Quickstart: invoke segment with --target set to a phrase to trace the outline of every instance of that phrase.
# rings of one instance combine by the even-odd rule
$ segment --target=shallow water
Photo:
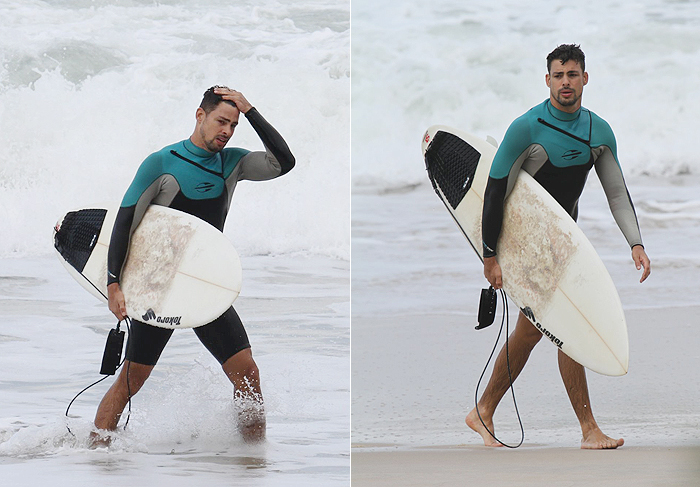
[[[134,398],[127,428],[119,431],[109,449],[87,450],[87,439],[98,402],[111,383],[111,377],[82,394],[71,407],[69,419],[64,414],[69,402],[81,389],[100,377],[98,373],[107,332],[114,324],[105,306],[80,288],[53,257],[2,260],[0,279],[0,349],[0,395],[0,464],[4,478],[17,482],[7,485],[33,485],[59,476],[78,485],[123,485],[126,480],[143,486],[164,476],[173,485],[191,485],[192,481],[222,485],[247,485],[254,479],[258,485],[349,485],[349,269],[346,261],[320,257],[286,257],[244,257],[244,288],[235,305],[247,329],[260,370],[267,413],[268,439],[262,446],[245,445],[237,432],[231,387],[214,358],[210,356],[189,329],[175,332],[146,386]]]
[[[213,2],[209,0],[65,0],[17,2],[0,0],[0,43],[0,222],[0,413],[0,467],[7,485],[35,485],[49,481],[61,485],[155,485],[193,485],[336,485],[349,485],[349,199],[350,21],[349,2],[332,0]],[[74,395],[97,378],[106,336],[114,321],[107,309],[75,284],[51,253],[51,227],[68,209],[120,201],[139,164],[148,154],[192,134],[195,110],[205,89],[222,83],[240,91],[286,139],[298,163],[284,178],[263,183],[241,182],[234,196],[225,231],[240,253],[244,266],[243,290],[235,305],[246,326],[262,376],[268,422],[268,441],[261,447],[243,445],[236,430],[231,385],[190,330],[174,334],[152,376],[133,402],[127,429],[118,433],[110,449],[87,450],[86,441],[96,406],[113,379],[92,387],[75,401],[66,420],[63,412]],[[243,116],[230,145],[262,151],[262,143]]]

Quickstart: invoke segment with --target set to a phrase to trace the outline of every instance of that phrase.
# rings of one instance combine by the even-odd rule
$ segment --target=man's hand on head
[[[253,107],[243,95],[243,94],[235,90],[223,87],[218,87],[214,89],[214,93],[221,96],[224,100],[233,102],[241,113],[246,113]]]

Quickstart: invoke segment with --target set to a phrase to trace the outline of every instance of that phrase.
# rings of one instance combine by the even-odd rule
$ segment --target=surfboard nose
[[[422,146],[422,152],[425,153],[432,139],[431,128],[433,127],[431,127],[424,133],[421,146]]]

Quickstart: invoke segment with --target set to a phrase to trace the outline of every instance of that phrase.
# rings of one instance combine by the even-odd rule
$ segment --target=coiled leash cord
[[[475,401],[476,411],[481,423],[488,432],[497,442],[506,447],[514,449],[522,445],[524,440],[524,430],[517,404],[513,387],[513,382],[509,359],[509,323],[507,298],[504,289],[499,289],[501,295],[502,307],[502,320],[496,341],[486,364],[477,384],[475,394]],[[479,411],[478,402],[478,391],[483,378],[494,355],[504,327],[504,323],[506,332],[505,338],[506,360],[511,393],[513,398],[513,402],[521,431],[521,437],[520,442],[516,445],[509,445],[498,439],[495,435],[485,424]],[[496,308],[497,296],[496,291],[491,287],[487,290],[483,290],[479,310],[479,324],[476,328],[477,330],[487,327],[492,323]]]
[[[69,411],[72,405],[79,396],[87,390],[115,374],[118,369],[123,365],[126,358],[122,359],[122,352],[125,332],[120,330],[121,321],[119,321],[114,329],[111,329],[108,335],[104,353],[100,373],[105,376],[94,382],[78,392],[68,405],[65,414],[67,419],[69,416]],[[130,362],[127,363],[126,376],[128,399],[128,414],[123,428],[126,429],[130,418],[131,408],[131,395],[129,376]],[[130,334],[130,318],[126,317],[124,321],[126,324],[128,333]],[[66,423],[67,431],[73,436],[75,435]]]

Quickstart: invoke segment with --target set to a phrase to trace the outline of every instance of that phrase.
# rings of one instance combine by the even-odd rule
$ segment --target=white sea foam
[[[0,2],[3,26],[0,30],[0,142],[0,219],[3,223],[0,256],[35,255],[50,251],[50,228],[66,210],[91,204],[120,201],[140,162],[153,151],[189,136],[194,125],[194,113],[204,91],[213,84],[226,84],[241,91],[284,136],[297,160],[297,167],[288,175],[273,182],[239,184],[225,230],[243,254],[259,254],[299,252],[349,258],[349,113],[350,107],[349,2],[332,0],[215,2],[211,1],[67,0],[63,1]],[[244,120],[230,144],[260,151],[263,144]]]

